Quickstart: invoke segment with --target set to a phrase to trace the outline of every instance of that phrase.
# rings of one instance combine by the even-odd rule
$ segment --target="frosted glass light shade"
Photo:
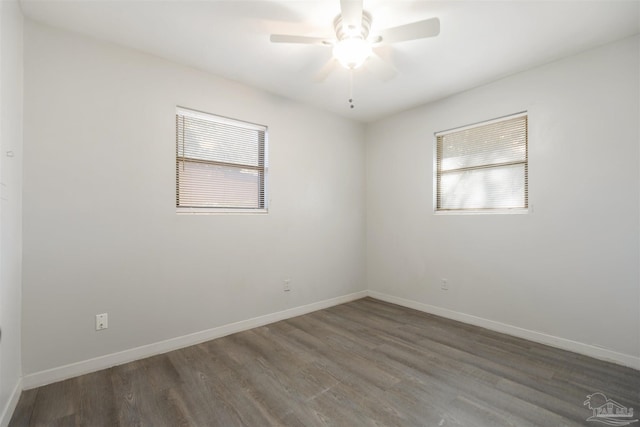
[[[346,38],[337,42],[334,46],[333,51],[333,56],[346,68],[351,69],[355,69],[361,66],[368,57],[373,53],[370,45],[367,41],[360,37],[352,37],[350,38]]]

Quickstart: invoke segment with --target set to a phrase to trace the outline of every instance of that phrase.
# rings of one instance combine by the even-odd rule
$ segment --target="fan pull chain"
[[[352,109],[354,108],[353,97],[353,75],[354,71],[353,69],[349,69],[349,96],[348,101],[350,105],[350,108]]]

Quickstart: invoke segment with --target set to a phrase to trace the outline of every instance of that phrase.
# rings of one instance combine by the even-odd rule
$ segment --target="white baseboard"
[[[601,360],[607,361],[640,370],[640,357],[629,355],[567,339],[530,330],[491,320],[435,306],[397,297],[372,290],[367,292],[370,297],[402,306],[469,324],[543,344],[595,358]]]
[[[368,294],[366,290],[289,309],[225,325],[175,338],[114,353],[26,375],[22,379],[23,389],[29,389],[115,366],[155,355],[164,353],[261,326],[312,312],[366,297]]]
[[[0,418],[0,427],[8,427],[9,423],[14,412],[20,397],[23,388],[21,379],[18,380],[7,403],[3,409]]]
[[[22,388],[29,389],[107,368],[182,348],[250,329],[348,302],[368,296],[384,301],[473,325],[581,354],[595,358],[612,362],[640,370],[640,358],[606,349],[518,327],[487,319],[370,290],[354,293],[245,320],[139,347],[26,375],[22,379],[21,383],[17,386],[11,401],[4,410],[0,427],[5,427],[4,418],[14,410]]]

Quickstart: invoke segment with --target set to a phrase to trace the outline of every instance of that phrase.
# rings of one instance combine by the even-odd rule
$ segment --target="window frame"
[[[433,172],[432,176],[433,194],[433,215],[482,215],[527,214],[533,211],[529,189],[530,167],[529,132],[529,112],[526,110],[515,113],[461,126],[440,131],[434,132],[433,137]],[[500,122],[525,116],[526,120],[525,128],[526,136],[526,160],[524,161],[525,169],[525,207],[505,208],[456,209],[438,209],[438,176],[439,172],[438,167],[438,137],[449,134]]]
[[[176,120],[176,137],[174,149],[175,153],[176,168],[175,172],[175,189],[174,193],[176,214],[184,215],[239,214],[267,214],[269,202],[268,193],[269,175],[268,144],[268,126],[228,117],[180,106],[176,106],[174,116]],[[261,185],[263,192],[263,206],[256,208],[228,207],[201,207],[179,206],[178,201],[179,186],[178,167],[180,157],[178,155],[178,139],[177,115],[184,114],[206,120],[211,120],[223,124],[264,132],[264,151],[263,156],[264,160],[262,184]]]

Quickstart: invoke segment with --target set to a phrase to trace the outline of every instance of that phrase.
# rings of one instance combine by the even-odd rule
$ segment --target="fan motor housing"
[[[344,22],[341,14],[337,15],[333,23],[336,34],[337,39],[340,40],[351,37],[360,37],[366,40],[369,34],[372,20],[372,16],[369,12],[362,10],[362,20],[359,33],[354,33],[358,29],[350,29],[344,28]]]

